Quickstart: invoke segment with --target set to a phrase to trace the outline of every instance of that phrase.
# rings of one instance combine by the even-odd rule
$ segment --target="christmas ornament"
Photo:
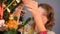
[[[13,6],[16,6],[17,4],[18,3],[14,2]]]
[[[18,22],[13,19],[13,15],[14,14],[10,15],[9,20],[6,22],[9,30],[13,29],[17,30],[18,26]]]
[[[3,19],[4,7],[2,2],[2,5],[0,7],[0,20]]]
[[[22,0],[16,0],[17,4],[18,3]]]
[[[4,22],[6,22],[4,20],[0,20],[0,27],[4,26]]]

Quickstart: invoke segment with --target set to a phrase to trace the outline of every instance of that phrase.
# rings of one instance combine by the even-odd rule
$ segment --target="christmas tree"
[[[0,20],[4,19],[6,21],[4,22],[7,26],[5,30],[4,34],[17,34],[18,29],[24,27],[24,25],[26,25],[31,19],[32,18],[28,18],[25,22],[26,23],[22,24],[17,23],[17,21],[18,17],[14,16],[16,12],[15,13],[16,8],[22,4],[23,4],[22,0],[0,0]],[[22,17],[24,16],[20,16],[20,20],[21,22],[23,18]],[[22,9],[23,9],[23,8],[22,7]],[[18,12],[18,11],[17,10],[17,12]],[[21,15],[22,15],[22,14],[21,13]],[[14,26],[15,26],[15,27],[14,28]],[[4,29],[3,28],[3,30],[4,30]]]

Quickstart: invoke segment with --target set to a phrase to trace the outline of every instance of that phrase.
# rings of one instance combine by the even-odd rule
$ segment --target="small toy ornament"
[[[2,2],[2,5],[0,7],[0,20],[2,20],[3,19],[4,7]]]

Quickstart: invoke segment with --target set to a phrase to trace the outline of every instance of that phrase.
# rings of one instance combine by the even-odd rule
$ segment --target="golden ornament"
[[[13,19],[13,15],[14,14],[10,15],[9,20],[6,22],[9,30],[13,29],[17,30],[18,26],[18,22],[14,20]]]
[[[13,6],[16,6],[18,4],[15,2],[14,1]]]

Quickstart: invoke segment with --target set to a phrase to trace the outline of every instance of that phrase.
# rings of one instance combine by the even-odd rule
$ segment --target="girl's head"
[[[38,5],[40,14],[42,18],[43,24],[45,25],[46,29],[51,30],[52,30],[53,25],[55,24],[54,19],[54,10],[50,5],[46,4],[40,4]]]

